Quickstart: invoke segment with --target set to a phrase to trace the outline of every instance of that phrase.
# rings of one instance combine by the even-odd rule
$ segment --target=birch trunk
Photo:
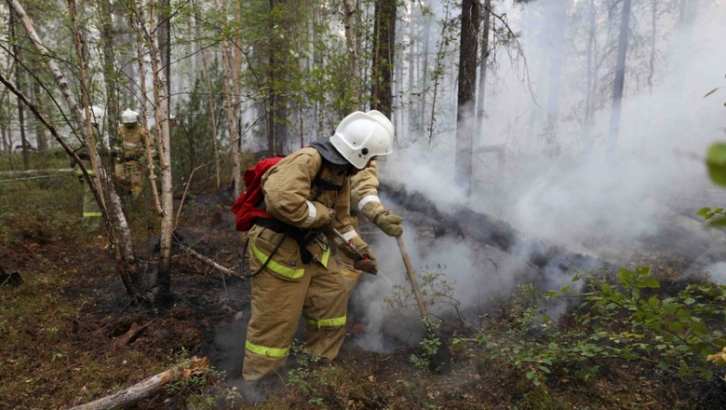
[[[241,193],[241,181],[239,145],[239,140],[237,128],[237,119],[234,112],[234,108],[235,102],[233,96],[233,92],[235,81],[231,66],[231,59],[229,53],[228,42],[225,37],[222,41],[223,72],[224,96],[228,127],[229,136],[233,159],[233,167],[232,174],[234,194],[235,198]],[[224,16],[225,7],[220,0],[215,0],[215,5],[218,12]],[[224,26],[226,27],[227,23],[225,18]]]
[[[173,203],[171,158],[170,153],[169,110],[169,103],[166,84],[166,79],[159,50],[156,44],[156,39],[153,35],[154,31],[155,7],[154,0],[150,0],[148,16],[142,16],[146,30],[147,40],[150,47],[153,77],[155,105],[154,110],[158,137],[161,174],[161,192],[160,201],[163,214],[161,223],[160,240],[160,256],[159,267],[153,280],[151,294],[152,300],[156,303],[164,303],[170,299],[172,242],[174,222]]]
[[[164,212],[162,208],[158,192],[152,150],[153,150],[146,116],[148,99],[147,100],[145,69],[143,49],[142,44],[143,40],[134,13],[131,13],[130,20],[130,24],[136,36],[137,59],[138,61],[140,79],[139,84],[141,95],[142,107],[141,120],[145,131],[143,135],[143,139],[146,149],[150,183],[151,183],[152,192],[157,214],[162,217]]]

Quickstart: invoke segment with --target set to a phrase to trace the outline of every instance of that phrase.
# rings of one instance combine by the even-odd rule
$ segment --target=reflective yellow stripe
[[[83,212],[83,216],[84,218],[89,217],[102,217],[102,212]]]
[[[268,262],[266,267],[274,272],[291,279],[299,279],[303,277],[304,273],[304,269],[294,269],[286,267],[276,262],[270,258],[269,262]],[[268,260],[268,256],[266,255],[255,246],[254,242],[250,241],[251,248],[254,254],[259,261],[264,264]]]
[[[83,176],[83,171],[80,169],[76,169],[75,171],[74,169],[75,175],[79,176]],[[87,169],[87,172],[89,176],[94,176],[95,174],[93,170]]]
[[[318,320],[312,319],[307,319],[306,322],[307,325],[315,326],[319,328],[322,327],[332,327],[341,326],[345,325],[346,321],[346,316],[330,319],[322,319]]]
[[[324,253],[322,257],[321,264],[325,267],[327,268],[328,260],[329,262],[330,252],[331,254],[329,246],[328,248]]]
[[[271,348],[253,344],[249,341],[246,341],[246,346],[245,344],[246,349],[254,353],[261,355],[273,357],[283,357],[288,356],[290,348],[279,349],[281,348]]]

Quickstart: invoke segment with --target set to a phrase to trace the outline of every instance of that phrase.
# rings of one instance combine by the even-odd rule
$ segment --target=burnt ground
[[[125,295],[101,231],[89,236],[78,229],[77,208],[67,207],[48,217],[17,217],[17,212],[5,213],[0,263],[7,270],[19,270],[26,282],[21,288],[0,288],[0,408],[15,409],[37,408],[60,409],[107,395],[157,373],[190,356],[207,356],[213,368],[213,375],[199,383],[179,383],[135,406],[140,409],[260,408],[443,409],[499,409],[620,408],[625,409],[726,408],[726,388],[722,381],[684,380],[651,364],[614,361],[603,365],[598,378],[585,381],[562,377],[535,388],[521,372],[488,357],[476,340],[476,329],[458,326],[445,330],[459,341],[452,349],[454,362],[452,374],[443,376],[412,364],[411,355],[421,354],[421,348],[401,346],[390,355],[365,352],[350,341],[365,331],[352,323],[339,359],[330,365],[311,363],[306,355],[298,353],[280,377],[251,388],[240,382],[245,330],[249,315],[249,282],[236,277],[225,277],[177,249],[171,283],[176,302],[166,311],[131,304]],[[192,198],[184,205],[177,233],[181,242],[224,265],[239,270],[242,252],[242,237],[232,230],[231,197],[225,192]],[[708,250],[686,253],[654,236],[629,260],[629,265],[650,265],[676,279]],[[130,220],[139,236],[135,241],[143,269],[154,269],[154,235],[148,235],[154,224],[149,216],[138,212]],[[126,337],[133,325],[146,327],[136,338],[128,341]],[[682,288],[676,280],[673,289]]]

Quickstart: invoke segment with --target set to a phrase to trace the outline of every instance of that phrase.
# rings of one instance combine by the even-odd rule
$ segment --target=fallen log
[[[45,174],[65,174],[73,172],[73,168],[63,168],[59,169],[40,169],[28,170],[6,171],[0,171],[0,176],[17,176],[22,175]]]
[[[427,221],[435,221],[432,227],[436,237],[449,236],[459,237],[493,247],[517,257],[522,257],[533,266],[541,270],[555,268],[564,273],[576,270],[586,272],[602,269],[612,272],[616,270],[615,266],[597,258],[570,251],[565,248],[525,234],[513,228],[509,223],[487,214],[476,212],[464,206],[454,206],[451,212],[444,212],[424,194],[416,191],[409,191],[403,186],[380,182],[379,191],[395,204],[414,215],[416,220],[422,220],[421,214]]]
[[[158,392],[166,385],[172,381],[188,379],[189,377],[206,373],[209,367],[209,363],[208,359],[194,357],[190,360],[184,362],[166,371],[146,379],[141,382],[120,391],[112,395],[84,404],[70,408],[73,410],[96,410],[118,408],[126,408],[135,404],[141,400]]]

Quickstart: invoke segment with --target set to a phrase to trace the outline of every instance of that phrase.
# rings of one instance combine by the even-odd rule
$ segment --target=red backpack
[[[231,209],[232,213],[236,214],[236,229],[239,231],[247,231],[253,227],[256,218],[274,218],[271,214],[257,207],[264,199],[261,180],[263,175],[272,167],[284,158],[279,156],[265,159],[260,161],[253,167],[246,170],[243,177],[246,189],[236,200]]]

